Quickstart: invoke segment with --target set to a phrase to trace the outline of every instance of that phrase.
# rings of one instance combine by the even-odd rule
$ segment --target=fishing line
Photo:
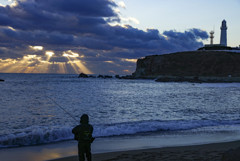
[[[46,97],[50,99],[51,101],[57,105],[57,107],[59,107],[61,109],[72,118],[76,121],[78,122],[78,120],[72,115],[70,114],[72,113],[70,113],[66,110],[54,100],[46,95]]]

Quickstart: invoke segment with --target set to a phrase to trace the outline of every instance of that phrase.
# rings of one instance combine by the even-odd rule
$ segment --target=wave
[[[94,125],[94,134],[93,132],[94,137],[106,137],[126,135],[134,135],[142,133],[153,132],[151,133],[158,132],[165,132],[178,131],[191,130],[201,128],[214,126],[235,125],[240,125],[240,120],[208,120],[173,120],[171,121],[152,121],[130,122],[120,123],[114,124]],[[15,133],[0,136],[0,148],[4,148],[13,147],[33,145],[43,144],[57,142],[66,140],[70,140],[74,137],[71,131],[73,127],[65,126],[54,126],[50,127],[32,126]]]
[[[0,136],[0,148],[13,147],[21,146],[34,145],[49,143],[55,142],[72,139],[72,135],[71,130],[69,127],[55,127],[57,126],[51,127],[45,127],[37,126],[33,126],[25,129],[21,129],[21,131],[6,135],[4,135]]]
[[[164,132],[179,131],[196,129],[206,127],[216,126],[229,125],[240,125],[240,120],[218,120],[220,121],[214,120],[172,120],[168,121],[146,121],[136,122],[122,123],[106,125],[100,125],[95,128],[95,136],[99,137],[127,135],[132,135],[140,133],[149,132]]]

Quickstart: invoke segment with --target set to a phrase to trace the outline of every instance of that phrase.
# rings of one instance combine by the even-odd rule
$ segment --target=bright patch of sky
[[[7,5],[11,5],[9,4],[13,3],[13,0],[0,0],[0,5],[5,5],[3,6]]]

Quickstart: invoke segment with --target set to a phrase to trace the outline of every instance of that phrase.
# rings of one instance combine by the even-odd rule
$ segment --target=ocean
[[[240,132],[240,83],[187,83],[189,82],[175,83],[170,82],[164,83],[156,82],[153,80],[135,80],[88,78],[78,78],[78,75],[43,74],[5,74],[1,73],[0,78],[6,80],[0,83],[0,149],[33,145],[48,144],[70,140],[73,140],[72,128],[78,124],[81,115],[85,113],[89,115],[90,119],[90,123],[94,126],[94,137],[99,138],[107,138],[131,136],[149,136],[158,135],[167,137],[171,135],[213,134],[222,134],[232,136],[232,141]]]

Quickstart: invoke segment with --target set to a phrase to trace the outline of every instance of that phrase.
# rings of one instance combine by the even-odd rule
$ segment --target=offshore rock
[[[105,74],[104,78],[114,78],[112,76],[106,75]]]
[[[5,80],[1,79],[0,80],[1,81],[3,82]]]
[[[97,79],[98,78],[104,78],[102,79],[110,78],[114,78],[112,76],[106,75],[98,75]]]
[[[115,75],[115,78],[120,79],[122,78],[118,75]]]
[[[86,74],[83,73],[79,74],[78,78],[86,78],[90,77]]]
[[[121,79],[134,79],[136,78],[131,75],[125,75],[127,76],[122,76]]]
[[[128,75],[122,76],[116,75],[115,78],[120,79],[137,79],[132,75]]]
[[[202,82],[200,81],[207,82],[240,82],[240,53],[229,52],[225,51],[190,51],[188,52],[181,52],[169,54],[148,56],[142,59],[138,59],[136,71],[132,74],[136,78],[160,79],[158,81],[183,81]]]

